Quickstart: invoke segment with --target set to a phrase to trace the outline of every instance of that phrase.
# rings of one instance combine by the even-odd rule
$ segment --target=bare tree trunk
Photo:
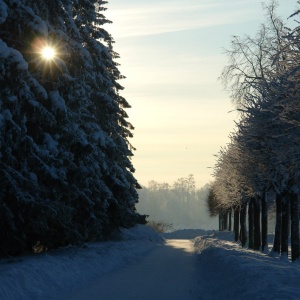
[[[290,204],[291,224],[291,251],[292,261],[299,259],[299,208],[299,201],[298,194],[294,192],[292,192],[290,196]]]
[[[261,201],[261,216],[262,234],[262,252],[264,252],[265,253],[268,249],[268,241],[267,237],[268,229],[268,220],[267,201],[267,192],[264,192]]]
[[[284,194],[284,199],[282,199],[282,214],[281,241],[281,255],[287,255],[288,253],[288,248],[289,228],[289,217],[290,211],[289,204],[290,204],[288,192]]]
[[[254,249],[254,223],[253,206],[254,198],[251,198],[248,205],[248,227],[249,239],[248,248],[250,249]]]
[[[234,227],[235,239],[236,243],[239,239],[239,223],[240,213],[240,209],[239,207],[235,207],[234,212]]]
[[[220,212],[219,210],[219,231],[222,231],[223,229],[222,214],[221,210]]]
[[[230,209],[228,213],[229,224],[228,225],[228,231],[232,231],[232,209]]]
[[[281,205],[282,201],[282,195],[280,194],[276,194],[276,220],[275,231],[275,235],[273,243],[273,247],[271,252],[274,252],[278,254],[279,255],[281,251],[281,236],[282,218],[282,209]]]
[[[228,215],[227,211],[223,211],[223,222],[224,226],[223,224],[223,230],[228,230]]]
[[[245,203],[241,205],[240,219],[241,231],[241,241],[242,247],[246,247],[245,246],[247,242],[247,235],[246,220],[247,208],[247,204]]]
[[[260,209],[261,211],[260,204],[260,197],[255,198],[253,203],[254,219],[254,242],[253,249],[256,250],[260,250],[261,244],[261,239],[260,220]]]

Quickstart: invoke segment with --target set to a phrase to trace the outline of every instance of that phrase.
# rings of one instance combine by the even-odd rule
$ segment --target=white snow
[[[10,48],[7,47],[7,44],[0,39],[0,58],[3,59],[7,58],[9,56],[10,52]]]
[[[233,234],[229,232],[222,233],[218,232],[211,235],[199,237],[195,238],[195,246],[199,255],[199,260],[202,270],[206,275],[203,279],[203,284],[208,288],[210,299],[300,299],[300,266],[299,262],[292,263],[286,260],[281,262],[280,258],[269,257],[268,255],[255,251],[241,248],[238,243],[232,242],[233,238]]]
[[[29,179],[36,182],[38,181],[38,178],[36,174],[32,172],[28,172],[30,173],[27,175],[29,175]]]
[[[10,63],[15,64],[17,69],[20,70],[26,70],[28,69],[28,65],[27,63],[20,52],[12,48],[9,48],[5,42],[3,42],[0,38],[0,58],[3,59],[10,59]]]
[[[38,254],[0,260],[0,299],[12,300],[19,299],[25,300],[28,299],[64,299],[60,297],[80,285],[86,285],[106,273],[140,258],[144,256],[147,252],[156,247],[157,243],[162,243],[163,239],[148,228],[144,226],[137,226],[130,230],[122,230],[121,235],[116,237],[117,240],[113,241],[98,243],[87,243],[81,248],[72,246],[61,249]]]
[[[58,91],[51,91],[50,93],[49,91],[49,96],[52,102],[52,104],[55,110],[58,110],[62,112],[66,112],[66,108],[64,99],[60,96]]]
[[[10,55],[11,61],[12,63],[16,63],[16,68],[19,70],[27,70],[28,68],[28,64],[24,59],[21,53],[18,51],[12,48],[10,48]]]
[[[107,300],[114,299],[130,300],[135,299],[165,299],[170,300],[211,299],[300,299],[300,264],[283,261],[278,258],[243,248],[238,243],[232,242],[233,234],[229,232],[218,232],[199,230],[184,230],[171,233],[165,235],[165,241],[148,227],[140,225],[128,230],[122,230],[115,240],[101,243],[88,243],[81,247],[69,247],[38,254],[0,260],[0,299],[103,299]],[[122,298],[113,298],[120,294]]]
[[[6,4],[5,4],[3,0],[0,0],[0,24],[5,22],[6,19],[8,14],[7,15],[7,10],[8,8]]]
[[[39,84],[39,83],[35,78],[31,77],[28,82],[29,82],[30,87],[41,97],[44,99],[48,99],[48,95],[46,91],[43,86]]]
[[[54,138],[53,140],[52,136],[48,133],[44,133],[44,143],[47,147],[47,148],[51,153],[55,155],[56,154],[58,153],[58,147],[57,149],[58,143]]]
[[[48,36],[48,29],[47,25],[40,17],[35,14],[31,7],[25,5],[24,4],[22,8],[23,8],[31,18],[31,22],[28,23],[35,32],[45,36]]]

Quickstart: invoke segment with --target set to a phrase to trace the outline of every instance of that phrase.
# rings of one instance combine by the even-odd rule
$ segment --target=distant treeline
[[[143,187],[139,192],[140,200],[136,207],[140,213],[149,215],[149,220],[161,221],[162,220],[173,224],[173,229],[192,228],[215,229],[218,227],[217,218],[210,218],[207,207],[207,199],[210,188],[208,184],[199,189],[196,189],[194,177],[192,174],[187,177],[180,178],[171,185],[167,183],[159,183],[153,180],[149,182],[148,187]]]

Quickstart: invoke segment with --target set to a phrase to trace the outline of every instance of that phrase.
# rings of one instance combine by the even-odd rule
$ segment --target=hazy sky
[[[128,78],[119,82],[126,88],[121,93],[133,107],[128,112],[130,121],[135,127],[132,143],[137,149],[133,161],[136,171],[135,176],[142,185],[147,185],[150,180],[172,183],[179,178],[193,174],[198,188],[212,180],[211,174],[215,161],[214,155],[229,141],[228,136],[234,127],[233,120],[238,118],[235,112],[228,113],[233,109],[229,97],[217,79],[227,61],[222,49],[228,47],[232,36],[255,33],[265,19],[260,0],[240,0],[236,1],[218,0],[110,0],[104,15],[114,23],[106,27],[115,40],[114,49],[122,57],[118,60],[122,74]],[[297,8],[297,0],[279,0],[278,14],[285,19]]]

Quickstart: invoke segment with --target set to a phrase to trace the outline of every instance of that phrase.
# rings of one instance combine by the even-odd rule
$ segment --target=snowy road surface
[[[82,247],[71,246],[35,255],[25,255],[20,257],[0,259],[0,300],[91,300],[95,299],[104,300],[193,300],[260,300],[300,300],[300,263],[290,261],[241,247],[239,243],[233,242],[234,237],[232,232],[209,232],[201,230],[182,230],[164,234],[165,240],[147,226],[140,225],[130,229],[122,229],[117,239],[105,242],[87,243]],[[273,234],[269,235],[270,246],[274,238]]]
[[[119,299],[126,300],[132,300],[136,299],[143,300],[184,300],[201,299],[200,295],[199,278],[200,274],[197,262],[197,257],[194,252],[194,244],[192,240],[166,240],[165,244],[158,247],[153,250],[140,260],[132,264],[109,273],[82,289],[73,291],[70,296],[69,300],[99,300],[103,299],[108,300],[115,300]]]

